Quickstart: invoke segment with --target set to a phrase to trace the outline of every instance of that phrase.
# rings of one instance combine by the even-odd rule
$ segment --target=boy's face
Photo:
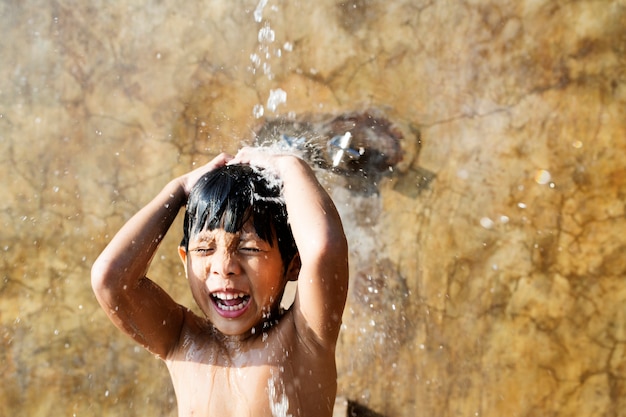
[[[285,273],[281,256],[277,245],[272,246],[267,242],[259,238],[249,221],[239,233],[228,233],[223,229],[217,229],[204,231],[190,239],[187,252],[181,247],[179,252],[184,264],[193,296],[202,311],[218,330],[227,335],[243,335],[262,322],[278,304],[287,280],[296,278],[297,271],[289,270]]]

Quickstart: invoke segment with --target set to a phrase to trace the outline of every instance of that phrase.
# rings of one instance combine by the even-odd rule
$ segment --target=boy
[[[204,166],[172,181],[147,205],[128,221],[99,256],[92,268],[92,285],[99,303],[115,325],[167,364],[177,396],[179,416],[292,416],[331,417],[337,387],[334,352],[346,299],[348,280],[347,244],[339,216],[330,198],[317,181],[310,167],[297,157],[244,148],[234,157],[222,153]],[[201,317],[173,301],[160,287],[145,276],[156,249],[181,208],[186,205],[185,230],[179,251],[193,296],[205,317]],[[279,304],[287,280],[297,280],[295,303],[288,311],[281,311]]]

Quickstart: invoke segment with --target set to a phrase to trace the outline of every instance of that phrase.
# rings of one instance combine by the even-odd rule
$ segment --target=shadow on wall
[[[373,411],[364,406],[353,401],[342,398],[338,398],[336,401],[334,410],[333,417],[384,417],[384,416]]]

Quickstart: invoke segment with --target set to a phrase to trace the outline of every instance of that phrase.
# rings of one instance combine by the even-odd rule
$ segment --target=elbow
[[[92,266],[91,271],[91,283],[92,289],[96,295],[103,294],[106,290],[110,288],[113,281],[113,272],[110,263],[101,257],[99,257]]]
[[[113,311],[120,301],[120,297],[124,296],[126,285],[115,266],[110,260],[100,257],[93,264],[91,270],[91,284],[92,290],[98,302],[105,311]]]
[[[103,288],[106,281],[106,269],[99,257],[92,266],[91,271],[91,283],[92,289],[96,294]]]

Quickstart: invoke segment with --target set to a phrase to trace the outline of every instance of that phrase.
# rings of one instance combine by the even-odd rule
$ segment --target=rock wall
[[[99,309],[89,287],[89,266],[116,230],[166,182],[221,151],[232,151],[251,141],[253,129],[265,118],[313,113],[335,114],[377,108],[403,133],[403,160],[375,184],[378,191],[364,196],[325,176],[343,215],[351,246],[352,283],[338,353],[340,394],[388,417],[441,416],[626,416],[626,218],[623,198],[626,191],[626,3],[622,1],[495,1],[347,0],[240,2],[213,0],[200,2],[144,1],[11,0],[0,3],[0,192],[0,249],[3,263],[0,285],[1,374],[0,415],[175,416],[176,404],[165,367],[118,332]],[[179,235],[167,236],[149,273],[181,303],[192,304],[176,251]]]

